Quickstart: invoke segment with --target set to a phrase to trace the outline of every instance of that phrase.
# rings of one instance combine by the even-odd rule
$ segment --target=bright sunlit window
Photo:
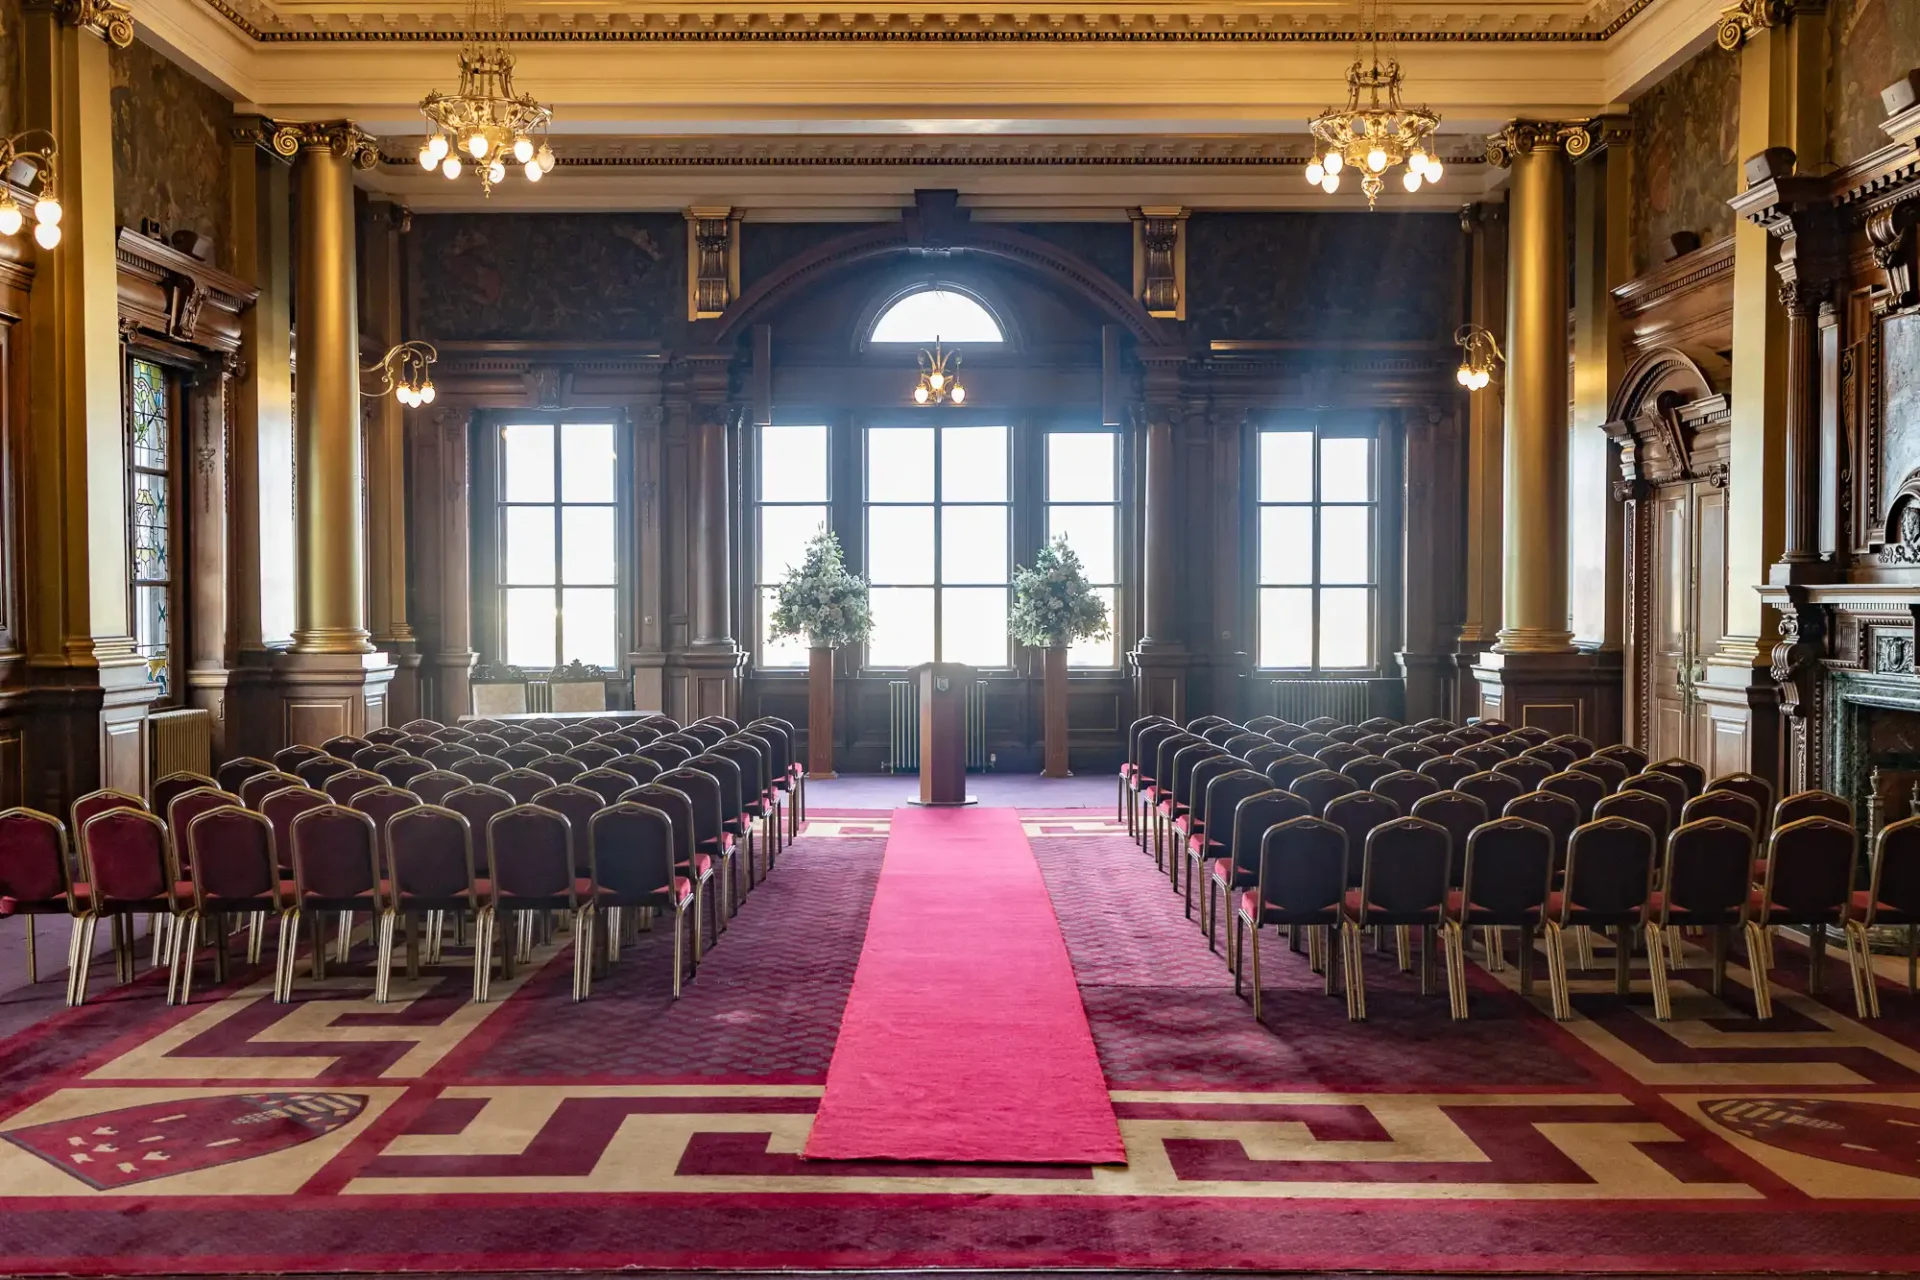
[[[1315,425],[1290,426],[1260,432],[1258,468],[1259,538],[1258,663],[1261,667],[1321,671],[1366,669],[1374,664],[1372,641],[1377,589],[1376,516],[1377,506],[1376,443],[1371,435],[1330,433]]]
[[[940,289],[925,289],[907,295],[894,302],[876,321],[870,337],[871,342],[968,344],[999,343],[1005,339],[998,322],[979,302],[959,292]]]
[[[1001,426],[870,427],[866,432],[866,565],[874,625],[867,652],[868,666],[907,667],[931,660],[965,663],[979,667],[1004,667],[1008,664],[1009,530],[1008,428]]]
[[[1075,667],[1112,668],[1118,666],[1118,631],[1115,621],[1118,574],[1118,432],[1061,432],[1047,434],[1046,480],[1048,540],[1064,535],[1080,560],[1084,575],[1107,605],[1110,627],[1108,639],[1079,641],[1068,647],[1068,664]]]
[[[757,596],[759,603],[759,665],[763,667],[802,667],[808,663],[808,643],[804,636],[775,641],[768,636],[769,620],[776,604],[777,586],[790,570],[802,564],[808,542],[829,522],[828,427],[807,425],[762,426],[758,431],[758,486],[755,503]]]
[[[541,672],[575,660],[611,670],[619,666],[618,592],[620,555],[616,476],[618,472],[615,426],[607,423],[534,422],[507,424],[499,431],[499,580],[503,660],[510,664]]]

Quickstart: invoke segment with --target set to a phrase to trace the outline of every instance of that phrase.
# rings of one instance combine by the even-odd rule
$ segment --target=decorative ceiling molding
[[[517,43],[795,42],[1100,42],[1346,43],[1369,39],[1376,33],[1357,28],[1347,5],[1304,6],[1292,12],[1169,4],[1132,12],[1078,1],[1052,10],[897,11],[875,8],[830,11],[754,8],[666,11],[633,5],[582,12],[538,10],[510,17],[507,30],[481,35]],[[1397,44],[1604,42],[1653,5],[1654,0],[1538,0],[1495,12],[1451,0],[1424,4],[1414,1],[1392,29],[1377,32],[1379,39]],[[264,44],[448,42],[462,38],[462,10],[326,7],[269,0],[202,0],[251,40]]]

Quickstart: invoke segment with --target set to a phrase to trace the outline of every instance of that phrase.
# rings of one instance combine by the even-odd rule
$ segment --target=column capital
[[[126,48],[133,42],[134,24],[130,7],[115,0],[27,0],[23,7],[27,10],[53,13],[62,24],[89,31],[116,48]]]
[[[1827,0],[1734,0],[1721,14],[1716,33],[1716,43],[1720,49],[1730,52],[1737,51],[1756,33],[1787,24],[1798,13],[1824,13],[1827,7]]]
[[[336,156],[350,159],[356,168],[372,169],[379,163],[377,140],[350,121],[275,122],[270,144],[276,154],[290,156],[303,152],[324,150]]]
[[[236,113],[229,125],[229,141],[236,146],[253,146],[284,163],[290,163],[299,150],[300,143],[298,126],[288,125],[263,115],[251,113]]]
[[[1563,152],[1570,157],[1578,158],[1594,148],[1595,140],[1592,120],[1558,121],[1515,119],[1487,138],[1487,161],[1499,168],[1508,168],[1516,156],[1541,152]]]

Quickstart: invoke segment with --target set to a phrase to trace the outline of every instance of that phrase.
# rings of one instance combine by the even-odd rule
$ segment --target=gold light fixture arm
[[[1506,359],[1493,333],[1483,326],[1470,323],[1461,325],[1456,331],[1453,341],[1463,350],[1462,361],[1455,375],[1459,384],[1470,391],[1483,389],[1493,381],[1500,366],[1505,365]]]
[[[16,195],[32,199],[31,211],[34,222],[34,238],[42,248],[51,249],[58,245],[62,235],[60,224],[63,213],[56,191],[56,166],[57,142],[49,130],[29,129],[0,139],[0,236],[12,237],[26,224],[27,215]],[[24,163],[31,172],[17,184],[11,176],[13,170]]]
[[[950,403],[956,405],[964,403],[967,392],[959,382],[956,371],[961,361],[960,352],[943,348],[936,337],[936,345],[931,351],[923,349],[918,356],[919,376],[912,393],[913,402],[922,407]]]
[[[421,340],[409,340],[394,345],[374,364],[362,369],[363,376],[379,376],[380,384],[374,391],[362,388],[361,395],[368,397],[377,397],[392,392],[403,405],[414,407],[432,403],[436,394],[431,375],[431,366],[438,360],[437,349],[431,344]]]

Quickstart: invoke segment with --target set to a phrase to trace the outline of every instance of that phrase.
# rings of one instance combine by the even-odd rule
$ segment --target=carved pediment
[[[1700,359],[1674,348],[1660,348],[1643,354],[1628,370],[1615,397],[1605,430],[1620,443],[1622,478],[1629,483],[1656,484],[1711,477],[1724,471],[1729,400],[1715,385],[1704,365],[1723,366],[1716,356]]]

